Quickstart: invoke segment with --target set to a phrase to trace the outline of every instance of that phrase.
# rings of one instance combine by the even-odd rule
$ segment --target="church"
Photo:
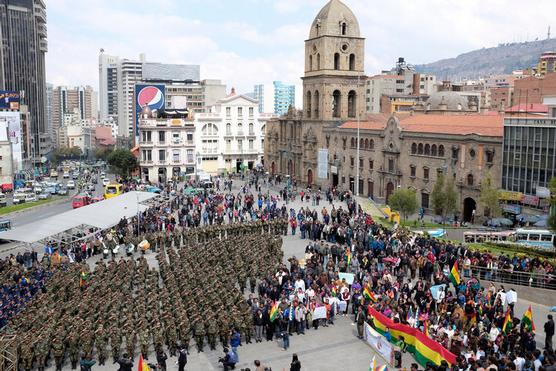
[[[452,177],[458,192],[458,213],[463,220],[469,220],[474,210],[477,216],[488,215],[488,210],[483,210],[478,203],[481,180],[488,177],[493,185],[500,185],[503,129],[503,116],[461,112],[461,102],[441,101],[436,106],[392,115],[365,113],[364,90],[365,75],[364,69],[365,40],[361,35],[358,21],[352,11],[339,0],[330,0],[315,17],[305,44],[305,72],[303,78],[303,111],[289,110],[287,115],[267,122],[265,138],[265,165],[271,174],[288,176],[302,186],[333,187],[371,198],[379,202],[387,202],[391,194],[398,188],[410,188],[416,191],[419,205],[426,209],[430,208],[430,194],[438,176]]]

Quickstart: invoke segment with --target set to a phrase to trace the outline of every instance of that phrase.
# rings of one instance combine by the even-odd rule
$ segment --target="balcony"
[[[172,139],[170,143],[172,147],[173,146],[181,146],[183,143],[184,142],[180,139]]]
[[[151,147],[155,144],[151,141],[144,141],[140,142],[140,147]]]
[[[256,135],[254,131],[249,131],[251,132],[248,132],[247,136],[250,137],[256,137]]]

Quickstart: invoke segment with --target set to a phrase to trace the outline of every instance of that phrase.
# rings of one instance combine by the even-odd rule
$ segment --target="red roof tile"
[[[507,113],[548,113],[548,108],[546,105],[538,103],[531,103],[527,104],[525,103],[521,103],[519,104],[511,107],[506,110]]]

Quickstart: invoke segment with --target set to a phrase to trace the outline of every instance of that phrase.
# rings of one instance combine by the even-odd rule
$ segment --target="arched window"
[[[339,90],[335,90],[333,93],[333,117],[340,117],[341,109],[341,93]]]
[[[308,118],[311,118],[312,104],[312,95],[310,91],[307,91],[306,96],[306,113]]]
[[[265,133],[266,127],[267,126],[263,125],[261,127],[261,133],[264,137]]]
[[[424,154],[423,153],[423,145],[421,142],[418,146],[418,151],[416,152],[420,155]]]
[[[320,53],[318,53],[317,56],[317,70],[320,70],[321,68],[321,62]]]
[[[228,123],[226,125],[226,133],[227,135],[231,135],[231,125],[232,124]]]
[[[348,117],[352,118],[356,117],[356,92],[352,90],[348,94]]]
[[[334,68],[335,70],[339,70],[340,68],[340,55],[339,53],[335,53],[334,56]]]
[[[355,54],[350,54],[349,59],[349,69],[350,71],[354,71],[355,69]]]
[[[204,125],[202,129],[202,135],[205,136],[217,136],[218,134],[218,129],[215,124],[209,123],[205,125]]]
[[[374,150],[374,141],[375,140],[371,139],[369,145],[369,149]]]
[[[469,186],[473,186],[474,182],[474,178],[472,174],[469,174],[467,177],[467,185]]]
[[[243,135],[243,130],[242,123],[238,123],[238,135]]]
[[[352,137],[350,141],[351,143],[351,147],[354,148],[355,146],[355,142],[356,144],[355,140],[356,139]]]
[[[433,144],[431,147],[431,156],[435,156],[436,158],[437,154],[437,148],[436,144]]]
[[[438,151],[438,155],[439,157],[443,157],[445,156],[445,152],[444,147],[443,145],[439,145]]]
[[[416,143],[412,143],[411,149],[411,153],[414,154],[418,153],[417,152],[417,145]]]
[[[428,144],[426,144],[424,148],[424,154],[426,155],[430,155],[430,145]]]
[[[249,123],[248,126],[248,131],[249,135],[254,135],[254,125],[253,123]]]
[[[370,140],[366,139],[364,141],[364,148],[367,149],[369,148],[369,141]]]
[[[341,25],[341,35],[346,35],[347,29],[347,24],[344,22],[342,22]]]
[[[318,90],[316,90],[314,94],[314,116],[315,118],[319,118],[319,114],[320,114],[319,110],[320,102],[320,94]]]
[[[309,55],[309,71],[312,71],[313,69],[313,56],[311,55]]]
[[[366,148],[364,146],[364,139],[362,138],[360,138],[360,149],[362,148]]]

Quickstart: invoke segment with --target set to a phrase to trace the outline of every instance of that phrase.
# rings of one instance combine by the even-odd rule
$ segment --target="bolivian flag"
[[[138,367],[138,371],[150,371],[150,369],[148,365],[144,360],[142,355],[141,353],[139,360]]]
[[[277,317],[279,313],[278,305],[279,304],[275,302],[271,308],[269,315],[270,317],[270,321],[273,322]]]
[[[460,285],[461,281],[459,274],[458,267],[458,262],[456,261],[453,266],[450,273],[450,277],[449,277],[451,281],[456,287]]]
[[[535,326],[532,317],[532,310],[530,305],[528,309],[523,316],[521,321],[525,328],[526,328],[530,331],[535,331]]]
[[[364,295],[366,299],[371,300],[373,302],[377,302],[377,299],[373,293],[374,292],[371,292],[367,286],[366,286],[363,292]]]
[[[512,325],[513,325],[511,316],[510,315],[510,311],[508,308],[508,310],[505,317],[502,328],[502,331],[507,334],[511,329]]]
[[[80,277],[80,287],[83,287],[85,285],[86,281],[88,278],[88,276],[86,272],[82,271]]]
[[[347,256],[347,265],[350,266],[351,258],[351,251],[348,249],[346,256]]]

